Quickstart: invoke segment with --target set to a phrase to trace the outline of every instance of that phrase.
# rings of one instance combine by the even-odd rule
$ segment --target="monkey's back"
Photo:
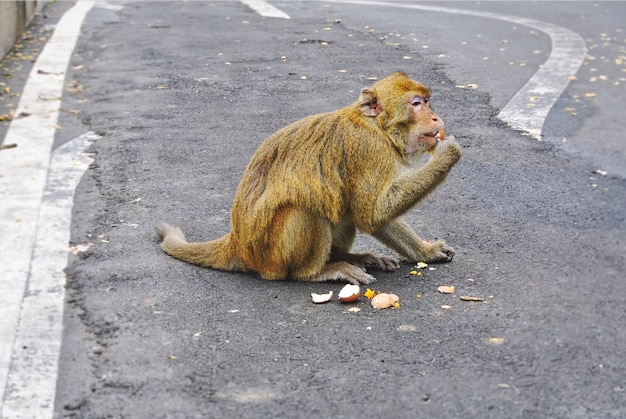
[[[356,193],[363,194],[363,189],[374,198],[380,192],[373,189],[382,182],[370,180],[382,173],[390,173],[389,166],[397,163],[388,159],[390,143],[380,141],[381,131],[374,121],[365,119],[360,112],[358,105],[354,104],[337,111],[314,115],[297,121],[281,129],[265,140],[254,154],[241,180],[232,209],[233,233],[243,242],[254,242],[266,232],[277,211],[286,206],[300,207],[316,213],[333,223],[337,223],[351,212],[350,205],[358,201],[353,199]],[[361,201],[358,205],[368,205]]]

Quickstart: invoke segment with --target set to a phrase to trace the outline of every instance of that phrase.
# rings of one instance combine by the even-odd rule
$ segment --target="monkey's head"
[[[426,152],[437,144],[437,134],[444,127],[443,122],[429,106],[430,91],[428,87],[410,79],[405,73],[397,72],[377,82],[371,87],[362,90],[359,100],[359,105],[364,116],[375,118],[380,128],[386,132],[400,153],[407,155]]]

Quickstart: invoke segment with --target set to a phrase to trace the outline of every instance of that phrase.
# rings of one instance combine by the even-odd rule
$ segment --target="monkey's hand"
[[[430,243],[425,242],[425,246],[421,251],[422,256],[425,262],[448,262],[452,260],[454,256],[455,252],[453,248],[448,245],[445,241],[441,240],[437,240],[436,242]]]
[[[460,158],[462,153],[459,145],[456,141],[454,136],[450,135],[443,140],[438,140],[436,145],[434,149],[433,158],[446,157],[451,160],[450,163],[453,164],[457,162]]]

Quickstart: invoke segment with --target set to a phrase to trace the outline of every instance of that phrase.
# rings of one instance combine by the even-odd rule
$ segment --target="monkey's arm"
[[[406,222],[399,218],[382,226],[371,234],[378,240],[401,255],[406,261],[413,262],[446,262],[451,261],[455,253],[453,248],[449,246],[442,240],[438,240],[432,243],[426,242],[419,237]]]
[[[404,173],[391,181],[383,190],[376,200],[371,216],[370,231],[374,231],[400,216],[421,201],[439,185],[443,182],[451,169],[461,157],[461,149],[452,136],[444,141],[439,142],[431,159],[423,166],[417,170]]]

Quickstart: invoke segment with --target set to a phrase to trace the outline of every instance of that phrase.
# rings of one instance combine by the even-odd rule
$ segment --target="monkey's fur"
[[[158,223],[157,230],[163,250],[170,255],[190,263],[227,271],[256,272],[263,278],[271,280],[294,279],[308,281],[341,280],[356,284],[367,284],[376,280],[364,268],[369,267],[390,271],[399,267],[398,261],[390,257],[349,253],[357,230],[370,234],[402,256],[406,261],[445,262],[452,260],[455,251],[441,240],[430,243],[423,241],[400,216],[423,199],[440,184],[461,156],[461,149],[452,136],[438,142],[434,134],[443,128],[443,123],[428,106],[429,89],[400,73],[394,73],[362,91],[358,101],[337,111],[307,117],[282,128],[262,143],[247,167],[237,191],[232,209],[232,231],[221,238],[203,243],[188,243],[182,231],[163,222]],[[431,159],[418,169],[410,168],[410,162],[435,146]]]

